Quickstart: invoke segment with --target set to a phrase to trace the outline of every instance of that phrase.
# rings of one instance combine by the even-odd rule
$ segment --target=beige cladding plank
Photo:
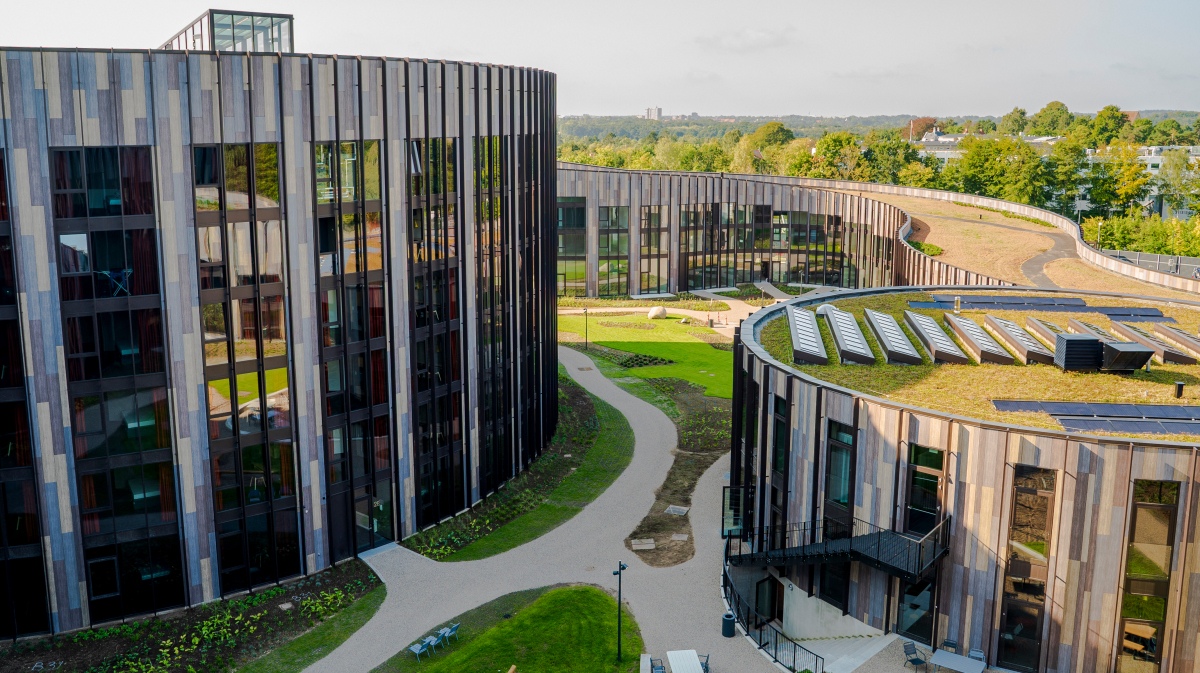
[[[50,120],[59,120],[63,119],[62,95],[59,66],[59,52],[43,52],[42,56],[44,76],[47,84],[45,92],[47,109],[47,115]]]

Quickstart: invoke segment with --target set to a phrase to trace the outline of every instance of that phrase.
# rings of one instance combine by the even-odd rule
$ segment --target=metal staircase
[[[727,563],[732,566],[775,566],[806,565],[858,561],[910,582],[919,581],[949,549],[950,517],[946,517],[922,538],[879,527],[861,520],[836,521],[829,519],[813,523],[792,524],[782,527],[763,527],[753,530],[744,530],[726,547]]]

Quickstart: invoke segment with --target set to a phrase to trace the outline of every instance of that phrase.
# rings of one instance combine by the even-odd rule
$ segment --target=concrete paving
[[[620,559],[630,566],[624,573],[623,597],[641,627],[646,650],[656,658],[664,658],[667,650],[691,649],[710,654],[712,673],[766,673],[780,670],[743,637],[722,638],[721,619],[724,609],[720,586],[723,546],[719,533],[722,488],[729,465],[728,455],[713,465],[701,478],[693,498],[692,519],[697,554],[688,562],[669,568],[649,568],[625,548],[624,541],[652,505],[654,489],[660,486],[671,464],[676,441],[675,425],[659,409],[630,395],[605,378],[586,355],[559,346],[559,360],[579,384],[613,406],[627,418],[635,434],[635,451],[630,465],[603,494],[567,523],[534,541],[500,555],[479,561],[441,564],[396,545],[366,559],[387,587],[387,597],[373,618],[328,656],[306,669],[312,673],[370,671],[455,616],[508,593],[558,583],[590,583],[616,591],[617,584],[612,572]]]
[[[794,296],[776,287],[772,284],[765,281],[759,281],[754,283],[755,287],[767,294],[767,295],[783,301],[790,299]]]

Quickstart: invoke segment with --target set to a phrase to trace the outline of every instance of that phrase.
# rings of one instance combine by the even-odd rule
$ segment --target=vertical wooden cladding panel
[[[1173,652],[1175,673],[1195,673],[1200,653],[1200,630],[1196,628],[1200,621],[1200,548],[1197,537],[1197,531],[1200,512],[1200,489],[1191,487],[1187,501],[1181,500],[1180,518],[1187,516],[1189,524],[1185,527],[1183,536],[1177,537],[1177,546],[1183,550],[1183,561],[1179,568],[1180,576],[1179,604],[1176,622],[1177,627]],[[1193,450],[1193,462],[1190,483],[1194,485],[1200,478],[1200,461]],[[1185,501],[1187,509],[1185,514],[1184,505]]]
[[[186,579],[190,601],[197,602],[213,599],[217,568],[212,552],[216,548],[209,474],[202,344],[198,301],[197,264],[192,195],[192,164],[189,147],[191,137],[186,57],[182,54],[156,54],[152,62],[154,147],[157,181],[156,211],[159,216],[162,259],[164,322],[170,360],[169,371],[172,383],[171,399],[175,424],[176,459],[181,502],[181,533],[189,561]]]
[[[817,486],[816,471],[820,429],[820,420],[817,416],[817,401],[821,388],[805,382],[795,376],[792,380],[793,390],[793,403],[791,411],[792,443],[792,480],[788,502],[788,523],[810,521],[814,515],[812,511],[812,494]]]
[[[337,59],[333,57],[320,56],[311,58],[311,71],[312,139],[313,143],[336,140],[336,91],[335,84]]]
[[[147,145],[153,143],[153,125],[150,120],[151,79],[150,75],[151,61],[150,55],[145,52],[117,52],[110,55],[110,64],[112,95],[115,108],[115,128],[119,145]]]
[[[351,57],[332,59],[337,72],[336,81],[336,121],[340,140],[347,141],[360,139],[360,101],[359,97],[360,89],[359,59]]]
[[[382,140],[385,136],[385,62],[381,59],[363,59],[360,78],[361,94],[361,108],[362,130],[363,138],[369,140]],[[397,101],[392,100],[388,107],[392,115],[402,113],[402,108],[396,108]]]
[[[444,88],[445,66],[441,62],[424,63],[426,74],[425,101],[427,117],[426,124],[427,133],[430,138],[438,138],[443,137]],[[515,161],[516,153],[510,144],[509,162]]]
[[[217,84],[220,103],[222,141],[226,143],[249,143],[251,139],[250,103],[249,96],[250,87],[249,56],[235,53],[227,54],[219,55],[219,80]]]
[[[1065,578],[1062,594],[1061,630],[1056,652],[1051,652],[1048,667],[1063,671],[1109,671],[1118,616],[1129,485],[1129,445],[1071,442],[1067,445],[1066,472],[1075,476],[1064,480],[1062,491],[1063,504],[1059,530],[1059,576]]]
[[[82,122],[80,144],[87,146],[109,146],[119,144],[117,117],[118,96],[114,88],[111,72],[112,66],[109,51],[76,51],[77,74],[75,85],[79,91]]]
[[[901,415],[898,410],[871,402],[861,401],[859,443],[857,448],[855,517],[883,528],[891,528],[897,466],[897,445]]]
[[[221,142],[220,128],[221,124],[218,95],[216,89],[219,76],[219,68],[218,57],[214,54],[197,53],[188,56],[188,97],[191,120],[190,127],[193,144],[208,144]]]
[[[49,168],[43,163],[47,154],[47,111],[43,59],[31,51],[0,52],[0,84],[9,150],[7,164],[11,207],[10,214],[23,318],[24,361],[35,467],[39,477],[38,496],[46,559],[50,566],[48,578],[52,626],[55,631],[83,627],[86,619],[86,606],[81,602],[82,546],[75,535],[76,507],[73,454],[67,450],[72,432],[67,415],[66,378],[57,273],[56,242],[51,222]]]
[[[414,446],[409,411],[410,404],[408,298],[409,282],[405,233],[408,221],[406,183],[406,148],[408,104],[406,81],[410,64],[402,61],[387,61],[384,69],[386,104],[390,113],[385,120],[388,140],[384,159],[386,165],[384,190],[389,221],[388,238],[391,274],[388,293],[394,328],[392,346],[393,380],[396,384],[393,390],[398,457],[397,466],[398,481],[397,488],[401,531],[416,531],[415,506],[416,491],[409,447]]]
[[[48,144],[52,147],[76,146],[80,144],[82,136],[80,115],[82,96],[78,86],[78,52],[70,51],[48,51],[41,54],[45,87]]]
[[[832,390],[827,390],[825,402],[825,416],[830,419],[846,425],[852,425],[854,422],[854,410],[855,398]]]
[[[947,597],[941,603],[938,627],[935,631],[935,641],[945,638],[956,639],[963,648],[991,649],[990,637],[994,624],[994,593],[1003,496],[1006,435],[1004,431],[958,424],[954,450],[949,456],[948,479],[951,483],[945,496],[952,519],[951,544],[948,557],[943,560],[939,578],[941,595]],[[920,424],[915,414],[909,428]]]
[[[309,56],[286,56],[277,57],[279,65],[279,87],[280,139],[282,146],[285,208],[288,218],[288,295],[292,360],[293,390],[304,392],[295,396],[292,402],[297,443],[303,527],[313,534],[303,536],[306,567],[310,572],[326,566],[321,497],[324,490],[324,472],[321,468],[322,436],[320,405],[319,342],[319,322],[313,290],[318,282],[314,259],[314,232],[312,184],[311,123],[312,103],[308,86],[311,69]]]
[[[280,142],[282,138],[280,99],[281,71],[281,57],[272,55],[249,55],[250,81],[250,100],[252,129],[255,142]]]

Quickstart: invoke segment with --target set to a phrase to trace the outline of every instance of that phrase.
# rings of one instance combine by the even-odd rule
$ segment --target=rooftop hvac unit
[[[1114,372],[1130,372],[1142,368],[1155,354],[1154,350],[1142,344],[1131,342],[1108,342],[1103,344],[1103,355],[1102,370]]]
[[[1103,345],[1100,339],[1089,334],[1059,333],[1056,336],[1054,355],[1054,365],[1065,371],[1096,371],[1100,369],[1104,360],[1104,352]]]

